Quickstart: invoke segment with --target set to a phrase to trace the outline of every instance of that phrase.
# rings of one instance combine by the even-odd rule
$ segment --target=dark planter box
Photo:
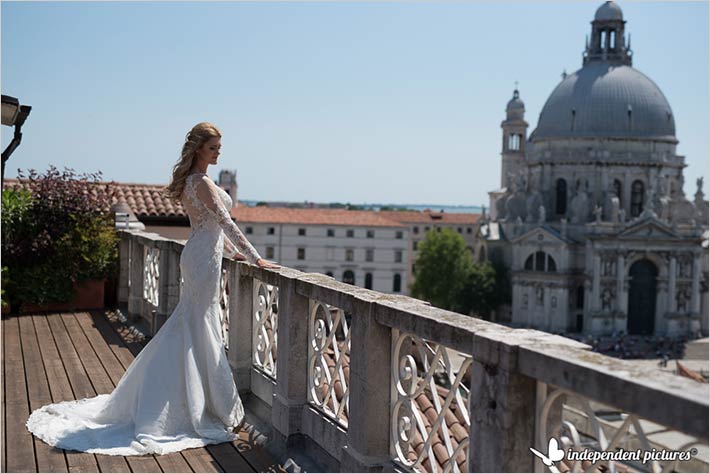
[[[79,310],[100,309],[104,307],[104,295],[105,279],[101,280],[89,280],[78,283],[74,283],[75,295],[71,301],[66,303],[51,303],[40,305],[29,303],[23,303],[20,309],[20,312],[61,311]]]

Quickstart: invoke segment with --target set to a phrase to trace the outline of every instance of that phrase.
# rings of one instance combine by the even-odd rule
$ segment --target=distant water
[[[481,206],[450,205],[428,204],[370,204],[348,203],[364,209],[379,210],[384,207],[387,207],[395,210],[404,209],[418,211],[423,211],[428,209],[435,212],[460,213],[481,213]],[[322,208],[327,208],[332,207],[327,203],[305,203],[267,202],[271,206],[282,206],[307,208],[311,207]],[[240,200],[241,203],[251,207],[256,205],[258,201]]]

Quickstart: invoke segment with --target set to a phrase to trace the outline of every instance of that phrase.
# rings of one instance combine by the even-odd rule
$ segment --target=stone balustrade
[[[268,270],[224,258],[221,302],[229,360],[248,409],[272,427],[270,446],[278,452],[297,445],[326,469],[353,472],[395,471],[479,472],[538,471],[549,469],[532,454],[530,447],[546,454],[549,436],[556,437],[565,449],[697,449],[691,462],[647,464],[640,469],[691,471],[708,468],[708,385],[591,352],[588,346],[569,339],[535,330],[515,329],[432,307],[424,302],[406,296],[385,294],[345,284],[325,275],[304,273],[290,268]],[[183,243],[143,232],[121,230],[119,302],[127,305],[128,313],[145,319],[153,332],[157,330],[178,302],[180,289],[179,261]],[[671,446],[667,440],[683,440]]]

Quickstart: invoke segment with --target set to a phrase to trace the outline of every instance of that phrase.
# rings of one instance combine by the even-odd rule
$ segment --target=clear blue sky
[[[546,98],[560,81],[562,71],[573,72],[581,67],[582,52],[595,10],[603,2],[391,2],[343,3],[334,2],[214,3],[201,2],[51,3],[2,1],[2,92],[34,107],[24,129],[24,141],[8,162],[5,177],[15,177],[17,168],[45,170],[51,164],[87,171],[102,170],[106,179],[128,182],[167,183],[187,131],[197,122],[207,120],[219,125],[224,135],[220,165],[209,169],[214,179],[220,167],[238,169],[239,198],[262,200],[421,203],[476,205],[487,203],[487,192],[499,186],[501,122],[517,79],[532,132]],[[635,67],[653,79],[668,98],[676,119],[679,154],[686,156],[686,194],[694,194],[696,177],[706,174],[710,153],[708,91],[708,2],[620,2],[632,40]],[[2,126],[2,147],[8,143],[11,128]]]

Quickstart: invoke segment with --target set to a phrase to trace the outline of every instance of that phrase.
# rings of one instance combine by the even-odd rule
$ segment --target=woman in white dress
[[[184,283],[178,304],[166,322],[130,365],[112,393],[75,401],[67,401],[48,405],[34,411],[26,423],[30,432],[50,445],[65,449],[113,455],[167,454],[185,449],[234,440],[244,419],[244,412],[224,349],[219,312],[219,286],[224,245],[231,257],[237,255],[237,248],[251,263],[267,268],[278,267],[261,258],[229,216],[232,201],[229,195],[207,177],[207,166],[216,164],[221,149],[221,132],[210,123],[199,123],[187,134],[180,159],[173,169],[172,181],[164,190],[165,195],[182,203],[189,217],[192,231],[180,257],[180,270]],[[225,233],[231,244],[224,239]]]

